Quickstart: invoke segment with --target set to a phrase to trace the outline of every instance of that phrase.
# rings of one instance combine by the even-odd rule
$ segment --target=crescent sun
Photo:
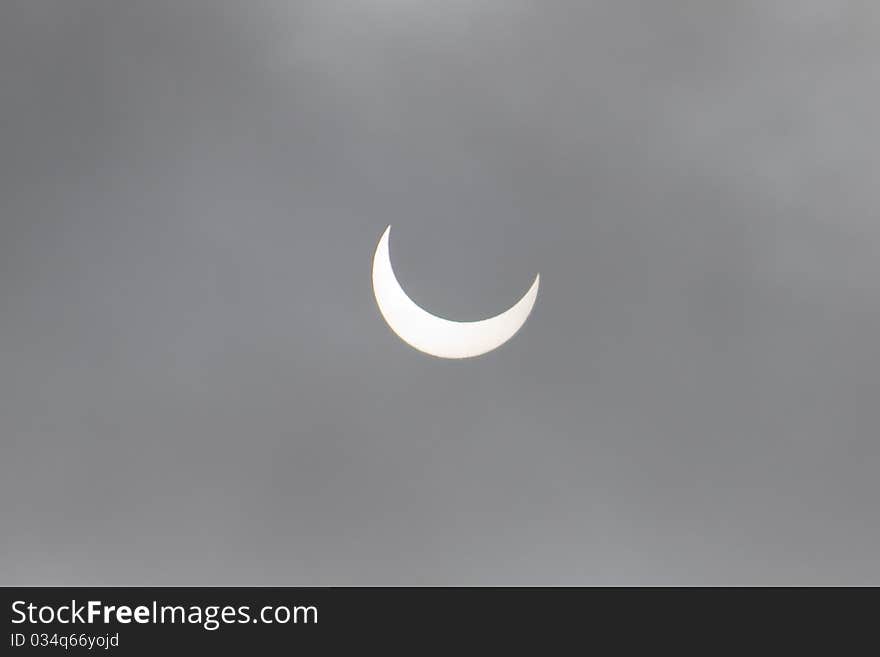
[[[477,321],[461,322],[441,318],[426,311],[416,304],[405,292],[395,276],[390,259],[389,245],[390,225],[379,240],[373,259],[372,280],[374,294],[381,314],[391,329],[405,342],[420,351],[440,358],[457,359],[479,356],[495,349],[507,341],[522,327],[534,306],[539,287],[540,275],[536,276],[530,288],[518,302],[507,310],[493,317]]]

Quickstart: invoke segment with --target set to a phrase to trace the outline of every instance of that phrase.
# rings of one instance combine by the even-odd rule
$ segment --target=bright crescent
[[[375,297],[380,311],[390,328],[404,341],[419,351],[441,358],[458,359],[479,356],[497,348],[511,338],[524,324],[535,303],[540,281],[538,274],[531,287],[515,305],[499,315],[479,321],[461,322],[444,319],[427,312],[410,299],[398,282],[391,264],[389,248],[389,237],[391,226],[388,226],[379,241],[373,259],[372,280]]]

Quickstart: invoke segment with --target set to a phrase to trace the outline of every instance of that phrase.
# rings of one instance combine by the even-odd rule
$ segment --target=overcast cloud
[[[880,584],[880,132],[880,7],[876,3],[805,0],[710,3],[694,1],[326,0],[306,2],[6,0],[0,14],[0,584],[69,584]],[[368,277],[373,248],[388,223],[396,272],[413,299],[436,314],[467,321],[493,315],[517,301],[539,271],[543,287],[523,331],[495,352],[470,361],[445,361],[421,355],[396,338],[378,315]]]

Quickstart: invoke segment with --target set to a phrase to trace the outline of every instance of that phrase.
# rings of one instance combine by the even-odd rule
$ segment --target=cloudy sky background
[[[874,3],[803,0],[708,3],[695,1],[343,0],[305,2],[10,0],[0,6],[0,570],[1,584],[880,584],[880,138],[880,8]],[[434,360],[407,347],[383,324],[371,295],[369,269],[375,242],[390,223],[395,270],[413,299],[436,314],[464,320],[494,315],[518,300],[539,270],[543,284],[534,313],[521,332],[497,351],[471,361]]]

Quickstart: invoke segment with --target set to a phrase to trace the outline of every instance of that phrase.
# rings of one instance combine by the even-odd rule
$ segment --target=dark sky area
[[[880,584],[880,60],[880,4],[829,0],[694,1],[336,0],[249,2],[202,0],[6,0],[0,11],[0,584],[64,585],[597,584]],[[412,299],[438,315],[463,320],[486,318],[512,305],[541,272],[537,305],[522,331],[496,351],[466,362],[430,358],[403,344],[381,320],[369,286],[372,251],[386,225],[392,224],[394,268]]]

